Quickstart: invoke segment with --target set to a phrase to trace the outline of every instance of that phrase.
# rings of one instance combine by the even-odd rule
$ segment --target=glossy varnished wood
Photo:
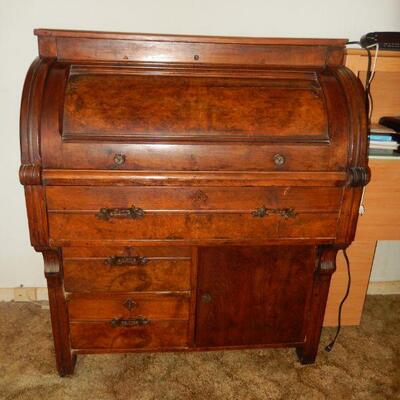
[[[152,62],[177,62],[192,63],[196,62],[218,64],[230,63],[263,65],[267,64],[278,65],[310,65],[341,64],[343,59],[343,47],[346,41],[342,39],[308,39],[266,38],[215,37],[180,35],[157,35],[97,32],[77,32],[62,30],[53,30],[39,29],[34,31],[39,38],[40,55],[44,57],[56,57],[61,60],[91,60],[133,62],[143,61]]]
[[[300,212],[293,217],[287,218],[277,215],[270,215],[263,218],[259,218],[252,215],[253,210],[225,212],[218,211],[212,212],[147,212],[143,218],[134,220],[116,218],[111,220],[101,220],[95,215],[99,212],[73,212],[67,213],[55,212],[49,214],[49,233],[51,240],[57,241],[98,240],[123,240],[127,237],[131,240],[239,240],[243,238],[248,241],[266,239],[321,239],[328,238],[335,241],[338,212]]]
[[[64,261],[64,281],[65,289],[70,292],[85,291],[141,291],[148,290],[153,291],[176,290],[190,290],[190,267],[191,263],[188,259],[158,258],[148,258],[149,262],[144,266],[111,266],[105,263],[106,259],[70,259]]]
[[[74,349],[103,349],[134,348],[141,349],[178,348],[183,348],[188,346],[188,339],[187,332],[188,322],[181,320],[153,320],[147,326],[127,327],[112,327],[109,321],[105,322],[71,322],[70,326],[71,336],[71,344]]]
[[[60,376],[70,375],[73,372],[77,356],[73,354],[70,341],[69,320],[68,313],[63,290],[63,281],[61,271],[61,255],[59,249],[48,249],[43,252],[44,263],[48,289],[48,295],[50,304],[51,322],[53,334],[56,357],[56,366]]]
[[[349,178],[348,170],[328,172],[301,172],[297,171],[289,172],[276,167],[275,169],[280,171],[260,172],[249,171],[245,172],[231,171],[218,172],[202,171],[173,171],[144,171],[98,170],[47,169],[42,171],[42,183],[47,186],[59,185],[68,186],[82,185],[119,186],[203,186],[221,187],[228,186],[262,187],[281,186],[299,187],[330,186],[345,186]],[[271,154],[271,164],[274,158]],[[174,145],[171,151],[175,149]]]
[[[21,156],[20,181],[24,185],[31,241],[35,249],[44,253],[57,367],[60,375],[72,374],[76,353],[189,350],[258,347],[296,347],[301,363],[313,362],[317,354],[325,306],[337,251],[348,246],[353,240],[362,188],[368,181],[365,105],[361,83],[343,65],[344,39],[287,39],[183,36],[44,30],[35,30],[39,43],[39,56],[27,74],[21,105]]]
[[[189,316],[189,308],[190,292],[171,293],[173,292],[136,293],[138,292],[122,294],[109,293],[105,294],[101,293],[70,294],[67,298],[69,316],[71,321],[82,320],[110,320],[117,317],[128,318],[134,318],[140,316],[144,316],[152,320],[162,320],[177,319],[188,320]]]
[[[253,210],[263,205],[270,208],[293,208],[298,211],[338,211],[340,207],[343,189],[342,187],[298,187],[291,185],[285,186],[253,187],[134,187],[105,187],[97,186],[93,187],[79,186],[70,187],[56,186],[46,187],[47,208],[51,212],[61,212],[69,210],[92,211],[96,212],[102,207],[129,207],[133,204],[145,210],[199,210],[223,210],[227,211],[244,210]]]
[[[206,91],[199,91],[191,94],[181,112],[169,111],[163,115],[163,110],[176,108],[177,96],[152,95],[135,108],[132,91],[109,90],[119,95],[105,101],[121,101],[124,105],[100,103],[104,91],[103,74],[89,72],[84,75],[93,76],[92,88],[89,94],[82,88],[82,95],[74,92],[70,95],[75,99],[65,104],[64,92],[68,91],[68,81],[72,66],[67,63],[55,63],[48,74],[44,96],[43,128],[42,157],[45,168],[64,168],[175,171],[322,171],[340,170],[347,160],[347,151],[340,145],[350,133],[345,129],[351,117],[341,86],[346,76],[336,72],[336,68],[316,71],[308,89],[303,89],[309,98],[305,103],[310,103],[312,111],[301,111],[306,107],[299,101],[291,103],[292,113],[287,98],[303,98],[297,92],[295,79],[286,79],[286,87],[279,87],[279,77],[272,75],[268,78],[270,87],[257,85],[257,78],[249,80],[247,72],[238,71],[237,85],[246,85],[253,95],[241,107],[249,113],[247,117],[241,114],[235,99],[244,97],[238,94],[227,96],[225,110],[220,112],[223,118],[214,116],[208,103],[217,101],[211,99],[209,83]],[[115,67],[112,73],[108,72],[107,81],[125,79],[127,75]],[[270,100],[258,102],[260,87],[267,92],[279,90]],[[143,91],[155,90],[152,83],[156,78],[153,71],[149,79],[142,82]],[[275,154],[282,154],[287,161],[278,167],[274,162]],[[124,155],[124,163],[116,165],[113,161],[116,154]],[[192,77],[184,92],[190,89],[200,77]],[[227,119],[231,122],[223,124],[225,131],[219,129],[215,124]],[[260,110],[271,109],[272,114],[262,116]],[[118,113],[106,117],[105,109]],[[163,109],[156,101],[163,97]],[[304,144],[302,152],[298,152],[298,144]],[[197,107],[204,107],[203,111],[191,110]],[[50,135],[55,130],[63,135]],[[207,143],[219,142],[219,147]],[[279,101],[286,106],[277,108]],[[229,117],[231,110],[238,114]],[[221,92],[225,87],[213,88]],[[219,93],[215,99],[225,98]],[[299,126],[298,120],[304,121],[303,125]],[[308,82],[304,77],[299,82]],[[195,68],[200,75],[202,70]],[[126,105],[133,103],[131,109]],[[115,122],[107,127],[111,120]],[[278,135],[279,125],[282,131]],[[199,121],[194,120],[193,113]],[[151,131],[151,139],[147,133]]]
[[[211,140],[276,140],[288,138],[292,140],[317,141],[328,140],[327,123],[323,99],[320,95],[321,89],[315,75],[306,76],[294,73],[287,78],[278,72],[265,79],[226,78],[159,76],[136,76],[128,73],[123,74],[120,68],[110,69],[101,73],[92,73],[89,68],[85,73],[71,73],[66,90],[63,114],[62,134],[65,139],[73,141],[99,139],[107,139],[112,141],[129,140],[155,141],[159,139],[164,141],[177,139],[202,141]],[[99,101],[98,89],[110,93],[118,93],[118,96],[105,96]],[[283,116],[281,105],[283,101],[286,105]],[[233,106],[238,97],[242,100]],[[283,118],[277,118],[281,113]]]
[[[196,342],[199,346],[231,346],[249,344],[296,342],[305,341],[305,318],[308,311],[308,301],[315,265],[315,248],[297,246],[289,247],[281,246],[249,247],[226,247],[222,249],[214,247],[199,248],[199,285],[197,303],[197,319]]]

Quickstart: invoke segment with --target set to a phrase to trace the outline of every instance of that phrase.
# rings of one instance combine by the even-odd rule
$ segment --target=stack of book
[[[400,137],[400,133],[398,133],[392,129],[377,124],[371,126],[369,137],[369,150],[370,154],[375,155],[393,155],[399,152]]]

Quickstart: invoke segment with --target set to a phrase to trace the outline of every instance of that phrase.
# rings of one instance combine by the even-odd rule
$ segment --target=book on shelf
[[[369,156],[377,157],[375,156],[382,157],[393,157],[400,158],[400,153],[397,151],[389,149],[372,149],[370,148],[368,152]]]
[[[371,141],[375,141],[388,142],[392,141],[392,136],[390,135],[386,135],[370,134],[369,136],[369,140]]]
[[[372,124],[370,130],[368,137],[369,141],[369,150],[380,150],[384,151],[384,150],[392,152],[393,151],[397,151],[399,148],[400,139],[400,135],[390,128],[388,128],[378,124]]]
[[[395,150],[397,149],[399,145],[396,141],[384,142],[375,141],[371,141],[369,142],[369,146],[370,148],[381,149],[390,149]]]

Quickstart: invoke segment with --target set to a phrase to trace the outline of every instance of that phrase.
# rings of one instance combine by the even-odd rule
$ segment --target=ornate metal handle
[[[112,218],[121,218],[138,219],[144,217],[145,213],[143,209],[136,207],[133,205],[129,208],[101,208],[99,212],[96,214],[96,218],[104,220],[108,220]]]
[[[110,322],[111,327],[115,328],[118,327],[127,327],[144,326],[149,324],[150,320],[142,316],[133,319],[113,318]]]
[[[146,265],[150,260],[147,258],[143,256],[110,256],[112,257],[108,257],[105,261],[105,264],[107,264],[111,266],[119,266],[136,265],[143,266],[141,265]]]
[[[294,218],[297,214],[294,209],[290,208],[283,208],[279,209],[267,208],[264,206],[261,207],[252,212],[253,217],[259,217],[261,218],[270,215],[277,215],[281,216],[286,219],[289,218]]]

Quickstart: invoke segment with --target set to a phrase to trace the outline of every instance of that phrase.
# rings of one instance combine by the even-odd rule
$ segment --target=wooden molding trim
[[[70,37],[79,38],[102,39],[125,40],[150,41],[167,41],[199,43],[218,43],[241,44],[262,44],[285,45],[320,45],[343,46],[347,43],[347,39],[301,38],[274,38],[252,37],[225,36],[187,35],[156,34],[146,33],[111,32],[93,31],[84,30],[80,31],[73,30],[47,29],[39,28],[34,30],[34,34],[39,37]]]
[[[305,39],[283,38],[253,38],[170,35],[114,33],[81,31],[36,29],[34,34],[38,36],[39,44],[39,53],[41,57],[56,58],[60,60],[92,60],[134,62],[148,61],[159,62],[163,61],[203,64],[228,64],[273,65],[286,65],[290,63],[297,65],[322,66],[327,64],[332,65],[339,65],[343,63],[345,39]],[[305,55],[311,50],[313,54],[311,58]],[[170,49],[170,44],[174,42],[174,51]],[[231,57],[233,48],[235,52],[235,57]],[[285,58],[280,56],[285,52]],[[108,51],[113,47],[113,52]],[[76,51],[79,46],[80,52]]]
[[[21,159],[23,164],[41,164],[41,160],[39,138],[39,134],[40,116],[42,104],[43,90],[45,86],[46,80],[49,70],[55,59],[37,58],[32,64],[29,70],[24,83],[21,106],[20,117],[20,130],[21,152]]]
[[[344,91],[348,105],[349,119],[350,123],[348,128],[349,142],[349,148],[351,152],[351,158],[349,161],[349,165],[356,166],[364,166],[367,162],[368,147],[367,134],[367,120],[365,99],[364,90],[361,82],[349,68],[342,66],[341,67],[333,68],[332,69],[337,78],[345,89]]]
[[[249,186],[290,185],[299,186],[344,186],[348,179],[347,173],[343,171],[333,172],[299,172],[293,171],[277,172],[273,171],[269,172],[201,172],[193,171],[183,172],[133,171],[111,170],[70,170],[44,169],[42,175],[43,185],[115,185],[166,186],[182,185],[203,186],[240,186],[244,185]]]

